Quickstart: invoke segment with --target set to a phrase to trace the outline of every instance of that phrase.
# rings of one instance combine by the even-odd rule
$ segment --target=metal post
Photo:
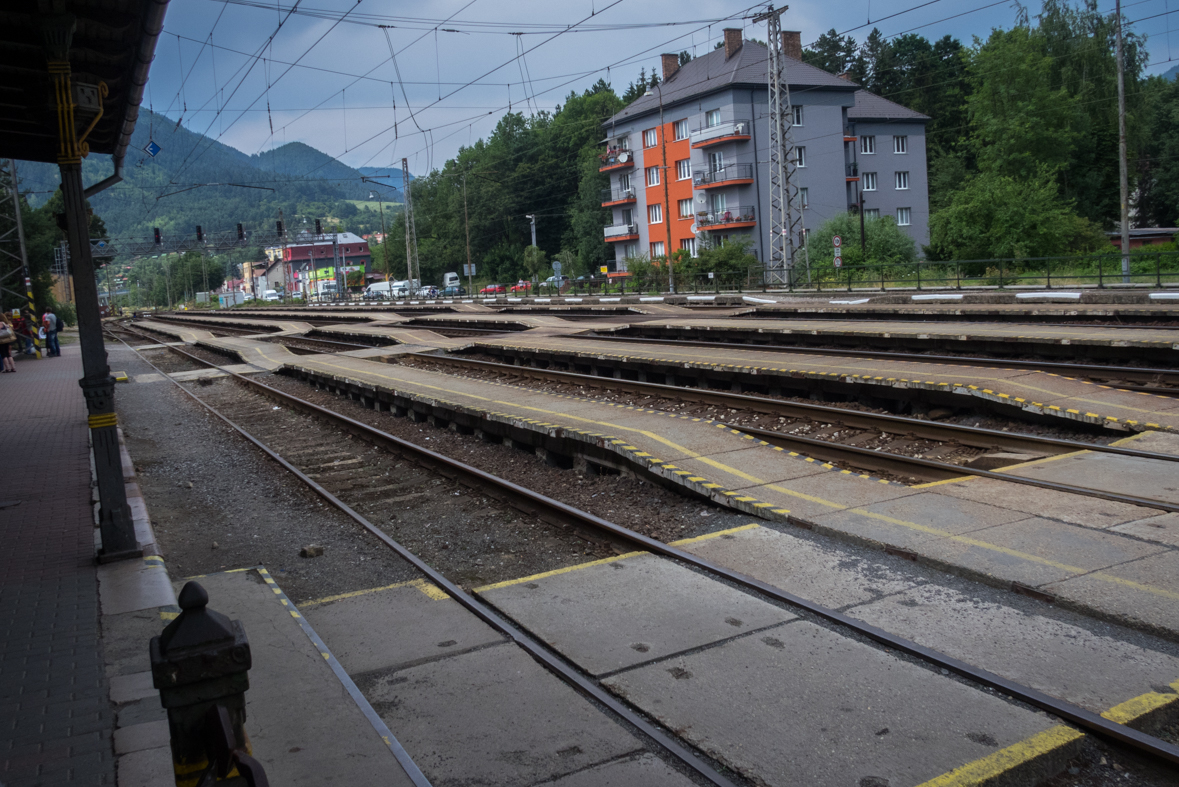
[[[473,281],[471,251],[470,243],[469,218],[467,196],[467,184],[466,173],[464,173],[463,178],[464,219],[466,238],[466,248],[468,264],[467,266],[468,286],[468,294],[473,294]]]
[[[31,274],[28,264],[28,258],[23,229],[23,221],[21,213],[16,165],[15,160],[9,158],[10,176],[10,197],[13,205],[14,217],[18,239],[21,268],[21,274],[24,278],[26,299],[28,311],[35,317],[36,310],[32,290],[32,281]],[[32,342],[36,358],[41,359],[41,352],[36,333],[30,324],[32,336]]]
[[[1121,0],[1115,0],[1115,12],[1117,20],[1116,36],[1117,83],[1118,105],[1119,145],[1120,230],[1121,236],[1122,269],[1122,282],[1128,284],[1131,278],[1128,200],[1127,136],[1126,129],[1123,34],[1122,27]]]

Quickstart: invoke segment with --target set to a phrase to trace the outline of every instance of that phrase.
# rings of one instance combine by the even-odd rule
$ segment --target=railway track
[[[965,445],[985,450],[997,449],[1047,455],[1092,451],[1137,458],[1179,463],[1179,456],[1133,449],[927,421],[910,418],[696,388],[656,384],[490,362],[440,354],[416,353],[407,355],[419,363],[561,384],[632,393],[645,398],[634,402],[646,408],[665,409],[661,403],[686,401],[717,406],[728,412],[752,411],[817,424],[819,433],[834,430],[839,435],[838,427],[861,434],[892,434],[906,441],[920,439],[951,446]],[[1169,502],[1000,473],[944,462],[926,455],[912,456],[877,448],[848,444],[856,437],[843,432],[844,442],[792,434],[778,429],[766,429],[746,424],[733,424],[736,429],[792,451],[858,471],[939,480],[971,475],[1151,508],[1168,512],[1179,512],[1179,505]],[[723,423],[726,419],[724,412],[710,416]],[[938,448],[922,449],[937,455]]]
[[[937,363],[997,369],[1023,369],[1049,372],[1063,376],[1091,380],[1095,382],[1108,381],[1109,386],[1125,390],[1174,396],[1179,395],[1179,371],[1172,368],[1161,368],[1019,360],[953,355],[944,355],[776,344],[752,344],[740,342],[714,342],[620,336],[607,333],[571,334],[571,338],[609,341],[623,343],[654,344],[689,347],[737,349],[786,353],[865,358],[925,363]]]
[[[374,499],[374,491],[392,496],[422,483],[423,474],[436,476],[431,480],[472,489],[558,527],[571,529],[596,541],[623,545],[677,561],[759,596],[786,605],[937,668],[1052,714],[1102,739],[1123,745],[1158,762],[1179,767],[1179,746],[1109,720],[1083,708],[803,598],[769,584],[532,491],[245,376],[221,369],[235,382],[250,391],[249,401],[227,392],[221,407],[174,381],[179,388],[404,559],[451,598],[510,639],[578,692],[593,699],[711,784],[726,787],[735,785],[715,764],[680,742],[678,738],[623,703],[594,679],[570,665],[537,640],[393,538],[364,514],[384,511],[385,496]],[[291,425],[272,420],[285,408],[309,415],[333,431],[345,431],[371,445],[413,463],[409,483],[392,483],[374,490],[371,473],[364,475],[369,482],[358,487],[351,483],[353,471],[339,469],[373,459],[342,450],[333,459],[322,441],[303,431],[301,442],[292,443]],[[168,349],[202,366],[217,366],[178,347]],[[121,332],[139,335],[124,327]],[[238,420],[250,423],[248,430]]]

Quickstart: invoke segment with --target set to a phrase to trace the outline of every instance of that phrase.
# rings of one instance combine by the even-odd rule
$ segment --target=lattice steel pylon
[[[753,23],[766,22],[768,42],[769,163],[770,193],[770,251],[765,280],[770,284],[793,284],[797,277],[795,271],[798,253],[802,251],[808,283],[810,278],[809,261],[805,252],[805,233],[799,195],[797,167],[793,137],[793,112],[784,65],[780,17],[789,7],[775,10],[771,4],[766,12],[755,17]]]
[[[420,269],[416,236],[416,229],[411,197],[411,191],[407,158],[402,158],[402,164],[404,207],[406,230],[407,272],[410,283],[409,287],[413,288],[415,280],[420,287]]]
[[[32,293],[28,283],[30,274],[19,207],[18,188],[15,162],[10,159],[0,160],[0,291],[4,295],[0,299],[12,307],[29,305],[32,309]]]

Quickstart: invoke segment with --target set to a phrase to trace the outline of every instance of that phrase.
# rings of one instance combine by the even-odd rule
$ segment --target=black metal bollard
[[[189,581],[179,595],[180,614],[161,634],[151,639],[150,654],[154,686],[160,691],[161,702],[168,715],[176,787],[195,787],[216,782],[224,784],[266,785],[266,778],[257,762],[249,757],[250,745],[244,726],[246,716],[245,701],[251,657],[250,647],[242,624],[208,608],[208,593],[199,583]]]

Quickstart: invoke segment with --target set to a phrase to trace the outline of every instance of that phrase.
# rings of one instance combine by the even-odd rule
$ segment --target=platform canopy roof
[[[102,114],[87,139],[91,154],[111,154],[119,168],[134,129],[168,0],[19,0],[0,4],[0,157],[52,163],[57,161],[59,140],[54,89],[48,69],[47,31],[73,31],[69,39],[68,57],[74,84],[83,88],[105,83],[109,91],[102,101]],[[95,116],[82,113],[77,119],[78,132],[83,133]]]

